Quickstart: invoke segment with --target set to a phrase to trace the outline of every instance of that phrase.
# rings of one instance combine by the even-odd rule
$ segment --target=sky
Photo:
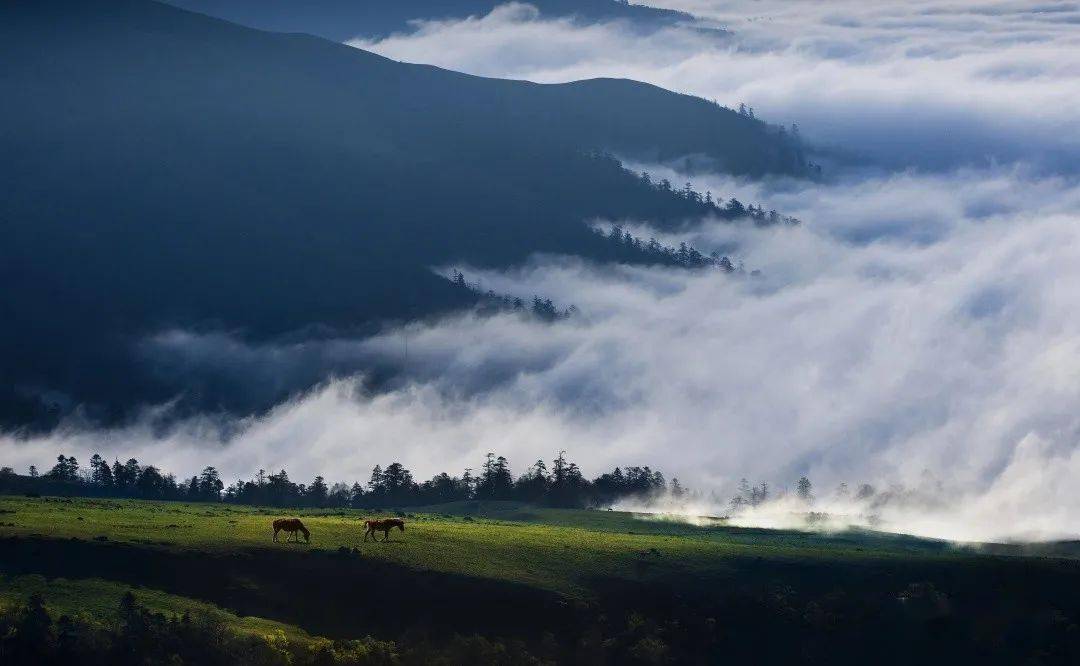
[[[540,18],[526,5],[505,6],[482,18],[419,25],[414,34],[352,44],[393,57],[487,75],[553,82],[600,76],[631,77],[735,105],[745,101],[765,120],[797,124],[831,164],[821,182],[780,179],[748,182],[710,173],[681,174],[664,164],[629,165],[721,197],[760,203],[803,220],[797,227],[759,228],[712,219],[689,220],[677,233],[659,234],[644,220],[591,220],[602,228],[618,222],[643,236],[727,253],[746,270],[733,274],[654,267],[598,266],[571,257],[543,256],[498,273],[459,265],[469,279],[502,293],[546,296],[581,313],[552,326],[510,315],[483,317],[464,313],[363,338],[253,346],[222,333],[165,331],[144,341],[145,354],[222,375],[253,389],[291,373],[320,373],[325,383],[261,416],[238,420],[208,415],[157,428],[153,409],[130,425],[105,432],[71,423],[44,437],[4,442],[15,465],[46,464],[58,451],[142,459],[188,475],[209,459],[230,479],[285,467],[295,480],[364,481],[374,464],[400,460],[419,478],[478,466],[487,450],[508,456],[516,472],[563,449],[591,475],[626,464],[649,464],[703,493],[695,510],[716,515],[742,476],[783,491],[805,474],[814,482],[819,506],[853,514],[865,511],[833,495],[839,483],[891,489],[891,504],[878,508],[891,529],[958,540],[1077,537],[1080,528],[1080,281],[1080,127],[1080,4],[1067,2],[730,2],[697,0],[664,4],[703,16],[724,34],[684,26],[637,37],[618,23],[589,26]],[[390,390],[373,395],[362,389],[362,368],[377,363],[405,365],[404,378]]]

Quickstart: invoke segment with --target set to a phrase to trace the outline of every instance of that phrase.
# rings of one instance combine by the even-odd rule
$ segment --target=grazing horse
[[[390,532],[392,528],[397,527],[403,532],[405,531],[405,524],[403,520],[394,518],[389,519],[371,520],[364,521],[365,528],[364,541],[366,542],[369,534],[374,541],[378,541],[375,532],[380,531],[384,532],[384,537],[383,541],[388,541]]]
[[[306,542],[310,543],[310,532],[298,518],[281,518],[273,521],[273,541],[278,542],[278,532],[283,531],[289,533],[295,538],[298,543],[299,540],[298,533],[303,533]]]

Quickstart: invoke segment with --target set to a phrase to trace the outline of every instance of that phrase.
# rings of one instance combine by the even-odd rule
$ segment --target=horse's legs
[[[273,534],[273,541],[276,542],[278,541],[278,534],[279,530],[275,527]]]

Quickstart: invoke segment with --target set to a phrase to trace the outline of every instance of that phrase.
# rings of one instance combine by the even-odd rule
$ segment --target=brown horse
[[[295,538],[298,543],[299,540],[298,533],[303,533],[306,542],[310,543],[310,532],[298,518],[281,518],[273,521],[273,541],[278,542],[278,532],[283,531],[289,533]]]
[[[392,528],[396,527],[400,529],[402,533],[405,531],[405,524],[403,520],[394,518],[389,519],[371,520],[364,521],[365,528],[364,541],[366,542],[369,534],[374,541],[378,541],[375,532],[380,531],[384,532],[384,537],[383,541],[389,541],[389,534]]]

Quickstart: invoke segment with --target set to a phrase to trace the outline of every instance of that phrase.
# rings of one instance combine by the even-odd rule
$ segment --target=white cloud
[[[787,203],[806,221],[801,227],[764,229],[708,221],[686,232],[701,248],[737,244],[736,256],[764,272],[761,278],[638,267],[598,267],[572,259],[543,258],[511,272],[468,272],[499,292],[544,294],[582,308],[582,317],[552,327],[513,316],[482,318],[466,315],[409,327],[410,384],[380,395],[358,395],[354,380],[338,379],[261,417],[227,425],[235,433],[223,438],[220,422],[207,417],[185,421],[162,437],[145,424],[108,432],[65,430],[28,442],[4,441],[8,463],[41,464],[57,451],[139,457],[185,473],[210,460],[231,476],[286,466],[296,478],[365,479],[372,465],[401,459],[421,477],[476,464],[489,449],[508,455],[517,470],[564,447],[591,474],[621,464],[650,464],[697,488],[728,493],[741,475],[783,486],[805,472],[823,489],[841,482],[917,486],[929,470],[958,501],[935,513],[893,524],[903,529],[960,538],[1080,534],[1080,494],[1071,483],[1080,469],[1080,327],[1080,220],[1075,212],[1080,189],[1072,180],[1036,178],[1021,169],[928,176],[903,174],[830,185],[714,182],[714,186]],[[398,359],[403,332],[389,331],[373,338],[322,342],[323,350],[242,346],[221,336],[165,335],[167,352],[192,367],[224,354],[264,372],[239,374],[254,383],[313,358]]]
[[[863,153],[890,164],[942,168],[1020,159],[1043,163],[1054,169],[1077,168],[1080,122],[1074,109],[1080,108],[1080,6],[1067,2],[1027,3],[916,1],[856,2],[849,0],[807,2],[703,0],[667,3],[705,17],[705,24],[730,28],[734,36],[726,37],[688,27],[670,27],[643,36],[620,23],[578,25],[568,20],[541,19],[525,5],[504,5],[485,17],[419,24],[417,32],[375,42],[356,40],[352,44],[401,60],[428,63],[483,75],[555,82],[602,76],[634,78],[734,105],[742,101],[752,104],[761,116],[776,122],[799,122],[809,139]]]
[[[461,22],[422,25],[416,34],[367,45],[389,55],[485,73],[554,81],[601,75],[632,76],[732,103],[746,99],[772,120],[797,120],[818,139],[903,157],[925,167],[970,161],[989,153],[1023,161],[1005,166],[846,174],[824,183],[696,177],[698,188],[766,205],[803,219],[800,227],[763,229],[704,220],[664,239],[730,252],[761,278],[645,267],[599,266],[551,256],[505,272],[467,270],[488,289],[576,304],[582,316],[553,327],[507,315],[489,318],[462,315],[363,338],[252,347],[222,335],[170,331],[146,341],[145,352],[165,369],[211,374],[252,390],[279,390],[294,378],[337,377],[260,417],[236,421],[209,416],[187,419],[162,432],[150,416],[126,428],[98,432],[73,425],[31,440],[0,439],[5,465],[44,464],[58,452],[138,458],[186,474],[209,461],[231,477],[287,467],[295,479],[365,480],[373,464],[401,460],[420,477],[477,464],[488,450],[506,454],[518,470],[563,448],[592,475],[616,465],[649,464],[699,489],[729,494],[740,476],[782,487],[805,473],[825,492],[842,481],[919,489],[883,515],[893,529],[964,539],[1080,535],[1080,317],[1080,187],[1075,178],[1080,59],[1075,26],[1080,10],[1070,3],[822,2],[703,2],[693,9],[737,33],[732,41],[679,28],[631,38],[620,26],[541,21],[520,6]],[[357,372],[400,364],[408,336],[407,382],[371,396],[358,388]],[[646,220],[622,221],[649,234]]]

